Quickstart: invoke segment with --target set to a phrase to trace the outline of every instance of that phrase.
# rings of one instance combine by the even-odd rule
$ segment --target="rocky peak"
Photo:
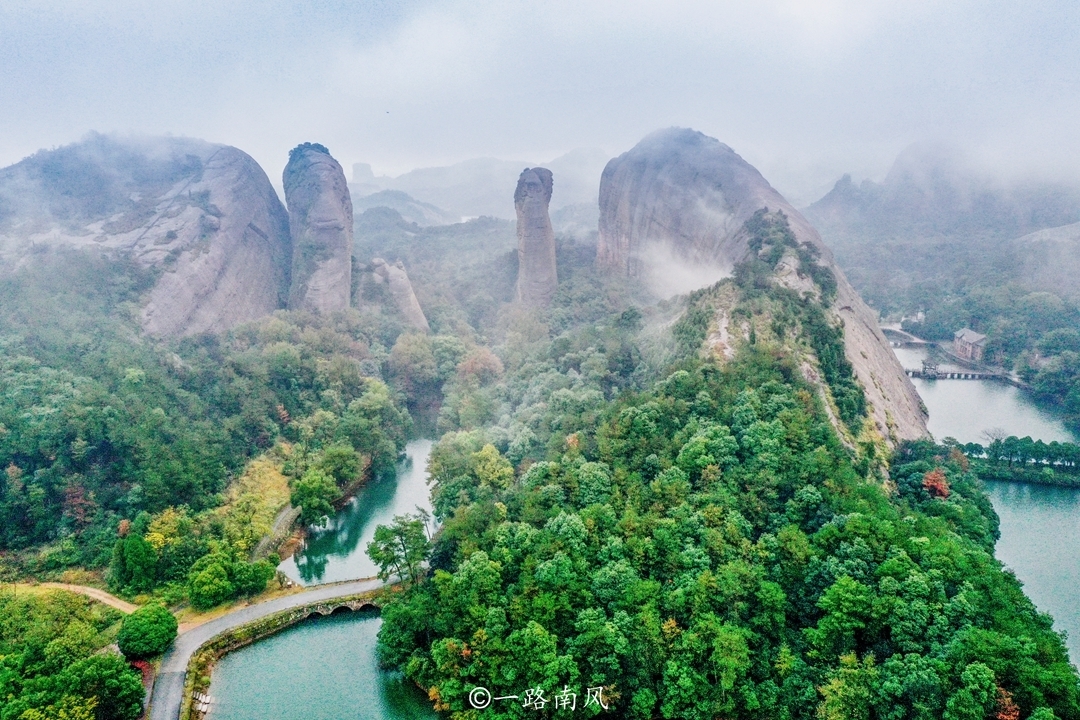
[[[813,227],[759,173],[728,146],[693,130],[673,128],[652,133],[629,151],[609,162],[601,179],[598,266],[609,273],[642,279],[662,295],[702,288],[726,277],[753,252],[745,225],[763,209],[784,215],[795,245],[807,247],[818,264],[830,270],[838,286],[826,310],[836,325],[844,328],[844,352],[867,396],[870,414],[881,436],[892,442],[926,436],[926,418],[917,394],[878,326],[876,318],[847,281]],[[793,262],[781,264],[775,283],[799,290],[806,279],[800,277]],[[718,336],[728,331],[720,326]]]
[[[288,307],[326,313],[349,308],[351,293],[351,259],[353,240],[353,211],[348,186],[341,166],[323,145],[306,142],[290,151],[290,159],[282,175],[293,245],[292,280]]]
[[[130,258],[141,266],[161,268],[161,275],[149,294],[140,319],[144,330],[164,336],[223,331],[280,309],[287,295],[291,252],[287,214],[264,171],[250,156],[235,148],[192,139],[92,134],[80,142],[54,150],[40,152],[0,172],[0,267],[10,271],[32,261],[35,254],[51,249],[74,249]]]
[[[553,177],[550,170],[540,167],[525,169],[520,175],[514,195],[517,223],[519,265],[516,296],[518,301],[528,306],[537,307],[549,304],[555,293],[557,286],[556,250],[553,230],[549,214],[549,208],[553,187]]]
[[[380,258],[374,258],[371,263],[373,278],[376,283],[384,285],[389,292],[390,298],[401,317],[412,327],[425,331],[430,330],[429,324],[416,296],[403,263],[399,260],[392,264]]]

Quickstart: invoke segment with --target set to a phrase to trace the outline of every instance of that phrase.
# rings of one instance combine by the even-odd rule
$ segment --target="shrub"
[[[170,611],[160,604],[152,603],[136,610],[125,618],[118,635],[118,645],[122,653],[129,659],[139,659],[155,656],[164,652],[177,636],[177,620]]]

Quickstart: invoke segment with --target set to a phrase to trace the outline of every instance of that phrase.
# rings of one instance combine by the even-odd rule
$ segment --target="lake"
[[[1070,655],[1075,663],[1080,657],[1080,489],[1001,482],[985,482],[986,490],[1000,519],[1001,536],[995,554],[1024,584],[1026,593],[1041,610],[1048,612],[1054,617],[1056,629],[1067,631]],[[988,443],[984,432],[994,429],[1004,430],[1007,435],[1028,436],[1048,442],[1054,440],[1075,442],[1076,438],[1053,412],[1038,407],[1023,390],[1003,382],[991,380],[929,380],[914,378],[914,383],[929,412],[929,429],[938,441],[951,436],[962,442]],[[917,369],[926,355],[922,349],[894,348],[905,369]]]

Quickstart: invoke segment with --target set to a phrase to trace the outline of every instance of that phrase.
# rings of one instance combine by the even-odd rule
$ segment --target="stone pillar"
[[[555,242],[548,209],[552,194],[553,180],[551,170],[539,168],[526,168],[519,178],[514,198],[517,217],[518,249],[519,265],[516,297],[519,302],[529,307],[543,307],[550,303],[557,289],[557,276]]]
[[[284,171],[283,182],[289,214],[293,253],[289,308],[325,313],[346,309],[350,306],[353,238],[353,210],[347,183],[341,166],[322,145],[305,143],[291,150],[289,162]]]

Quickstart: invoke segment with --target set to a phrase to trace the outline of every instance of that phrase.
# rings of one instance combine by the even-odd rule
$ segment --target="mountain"
[[[849,284],[813,226],[772,187],[760,173],[725,144],[689,129],[671,128],[648,135],[634,148],[608,163],[601,180],[598,267],[612,275],[637,278],[664,295],[704,288],[761,258],[766,251],[760,234],[782,238],[774,242],[767,286],[783,286],[803,297],[805,303],[817,298],[831,327],[843,327],[843,351],[865,393],[877,431],[890,442],[926,436],[925,413],[914,389],[879,328],[875,316]],[[732,343],[724,338],[747,335],[753,327],[733,317],[734,304],[720,302],[708,327],[720,354],[726,355]],[[787,342],[787,333],[777,333],[780,342]],[[820,351],[817,364],[824,366]]]
[[[395,210],[408,222],[413,222],[422,227],[450,224],[460,222],[460,216],[448,212],[430,203],[426,203],[415,199],[405,192],[398,190],[382,190],[365,195],[352,194],[352,202],[354,210],[357,216],[370,209],[377,208],[389,208]]]
[[[157,335],[181,335],[221,331],[281,308],[288,293],[291,248],[287,214],[263,170],[250,156],[235,148],[187,138],[122,137],[91,134],[80,142],[53,150],[43,151],[0,171],[0,272],[10,272],[53,250],[76,249],[129,258],[160,275],[148,294],[140,319],[144,330]]]
[[[849,175],[843,176],[829,193],[806,209],[806,216],[830,242],[923,238],[947,236],[970,238],[1012,238],[1043,228],[1059,226],[1080,220],[1080,189],[1063,184],[1031,181],[1005,181],[975,167],[974,163],[955,148],[926,143],[912,145],[900,153],[882,183],[865,180],[856,186]]]
[[[352,203],[342,168],[325,147],[314,143],[303,143],[292,150],[282,177],[289,212],[293,254],[289,308],[325,313],[347,309],[350,305],[352,290],[352,256],[354,235]]]
[[[1080,222],[1063,226],[1045,229],[1017,238],[1012,244],[1020,260],[1021,282],[1031,290],[1052,289],[1057,293],[1075,301],[1080,300]]]

